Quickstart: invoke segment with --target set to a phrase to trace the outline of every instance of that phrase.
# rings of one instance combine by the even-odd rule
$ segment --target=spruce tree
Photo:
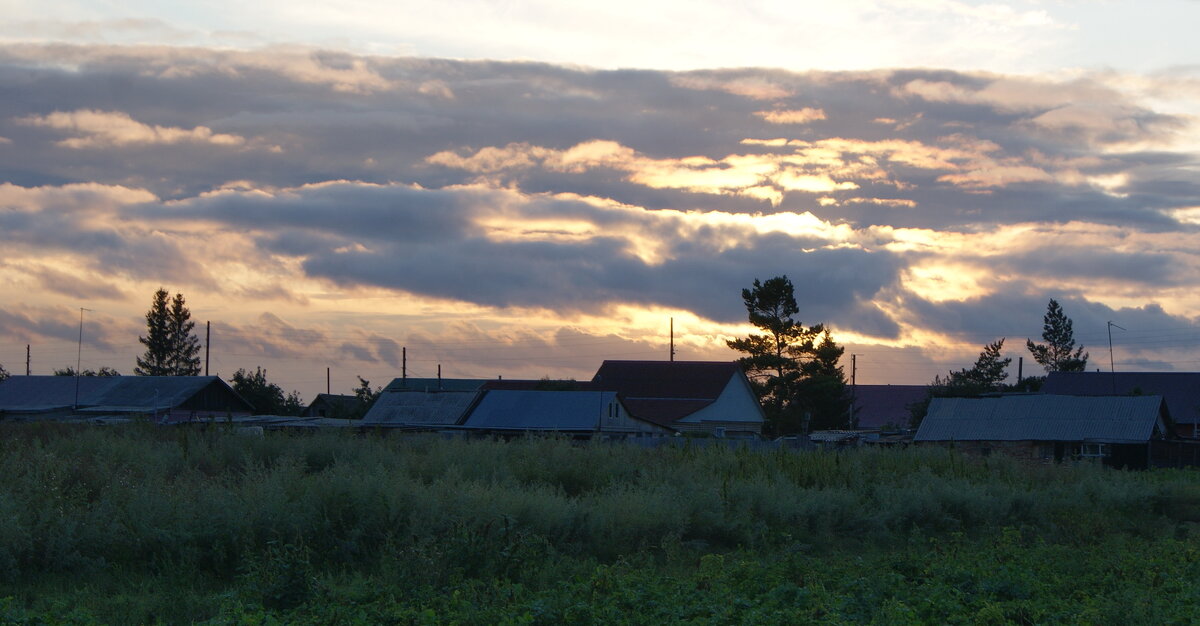
[[[182,294],[176,294],[172,301],[167,291],[161,287],[154,295],[151,306],[146,315],[148,335],[138,339],[146,348],[144,355],[137,358],[136,375],[149,376],[194,376],[200,372],[198,353],[200,349],[199,341],[192,333],[195,324],[190,319],[190,312],[186,307]]]
[[[0,382],[4,381],[10,377],[10,374],[6,371],[2,365],[0,365]]]
[[[146,352],[136,360],[135,375],[146,376],[161,376],[170,375],[171,355],[170,320],[168,305],[168,292],[161,287],[155,292],[151,306],[146,315],[148,333],[146,337],[139,336],[139,340],[146,348]]]
[[[198,339],[192,332],[196,323],[190,319],[190,310],[186,308],[183,296],[177,293],[171,303],[171,308],[169,314],[169,325],[172,348],[171,366],[173,371],[172,375],[187,376],[197,376],[200,372],[200,343]]]
[[[1060,371],[1067,372],[1085,371],[1088,354],[1083,352],[1083,346],[1076,348],[1073,336],[1073,325],[1071,320],[1065,316],[1061,307],[1054,299],[1050,299],[1047,312],[1044,317],[1042,339],[1047,343],[1039,344],[1027,339],[1027,348],[1038,363],[1048,372]]]

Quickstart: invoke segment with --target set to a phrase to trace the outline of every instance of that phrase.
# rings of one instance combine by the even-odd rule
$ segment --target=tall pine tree
[[[1073,336],[1073,325],[1071,319],[1066,317],[1060,305],[1054,299],[1050,299],[1047,312],[1044,316],[1042,339],[1047,343],[1039,344],[1027,339],[1027,348],[1038,363],[1048,372],[1060,371],[1065,372],[1078,372],[1085,371],[1088,354],[1083,352],[1083,346],[1076,348]]]
[[[727,341],[730,348],[747,354],[739,360],[763,406],[771,430],[776,434],[801,433],[805,428],[805,416],[810,417],[809,428],[837,428],[848,426],[849,399],[845,391],[844,375],[837,363],[843,352],[820,323],[808,328],[793,318],[799,310],[794,295],[794,286],[785,275],[763,281],[754,280],[753,288],[741,291],[750,323],[765,332]]]
[[[190,312],[186,307],[182,294],[178,294],[171,300],[166,289],[160,288],[154,295],[151,306],[146,315],[148,335],[138,339],[146,348],[144,355],[137,358],[136,375],[149,376],[193,376],[199,374],[199,341],[192,333],[195,324],[190,319]]]

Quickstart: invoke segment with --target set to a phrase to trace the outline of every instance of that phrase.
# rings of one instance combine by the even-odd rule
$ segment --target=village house
[[[618,438],[672,434],[670,429],[632,416],[621,401],[616,392],[607,391],[486,388],[481,391],[466,412],[460,426],[466,430],[499,434],[530,433],[555,433],[580,436]]]
[[[396,378],[383,389],[362,420],[362,426],[424,430],[433,430],[449,427],[456,427],[481,388],[488,381],[483,379]]]
[[[925,399],[929,388],[924,385],[856,385],[851,389],[853,402],[852,419],[855,428],[860,429],[908,428],[911,420],[909,406]]]
[[[1046,394],[1088,396],[1154,395],[1162,397],[1166,403],[1175,427],[1175,434],[1180,437],[1200,439],[1200,372],[1050,372],[1041,390]]]
[[[254,408],[232,389],[226,382],[215,376],[114,376],[110,377],[32,376],[14,376],[0,384],[0,420],[102,420],[144,418],[159,423],[172,423],[249,416]]]
[[[915,443],[947,445],[969,454],[984,455],[1002,453],[1032,462],[1056,462],[1093,459],[1115,467],[1144,468],[1152,465],[1152,443],[1171,437],[1171,419],[1165,402],[1158,396],[1116,396],[1094,397],[1031,394],[976,398],[934,398],[914,438]]]
[[[662,427],[682,432],[702,432],[718,436],[757,436],[761,434],[765,416],[748,379],[737,362],[667,361],[639,361],[605,360],[590,382],[594,389],[617,392],[631,416]]]

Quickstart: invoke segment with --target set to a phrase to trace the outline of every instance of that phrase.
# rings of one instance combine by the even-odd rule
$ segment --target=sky
[[[1200,371],[1200,63],[1200,41],[1185,30],[1200,22],[1200,2],[802,2],[274,2],[0,2],[0,356],[8,372],[40,374],[79,362],[131,374],[152,295],[160,287],[185,296],[201,337],[211,322],[210,372],[228,379],[238,368],[266,367],[270,380],[307,398],[326,389],[348,394],[362,376],[377,386],[399,376],[405,355],[412,376],[588,378],[604,359],[666,359],[672,318],[678,359],[733,360],[725,340],[750,332],[740,292],[754,281],[786,274],[796,287],[801,323],[828,325],[861,384],[920,384],[971,363],[984,344],[998,339],[1026,375],[1042,373],[1023,345],[1039,337],[1048,299],[1059,300],[1097,369]]]

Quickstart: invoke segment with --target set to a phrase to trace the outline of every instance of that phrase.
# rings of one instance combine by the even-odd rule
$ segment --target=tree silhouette
[[[805,428],[804,418],[806,414],[812,419],[810,425],[824,428],[845,426],[849,405],[845,390],[844,375],[837,363],[844,350],[836,344],[822,325],[806,327],[794,318],[799,311],[794,295],[794,286],[786,276],[778,276],[762,282],[755,278],[752,288],[741,290],[750,323],[764,332],[726,341],[729,347],[747,355],[739,359],[762,404],[771,429],[777,434],[800,432]],[[816,339],[823,336],[819,345]]]
[[[255,372],[251,373],[240,367],[230,379],[231,387],[244,399],[254,407],[254,415],[299,415],[303,410],[303,405],[298,392],[294,391],[289,394],[285,395],[281,387],[267,380],[266,370],[257,366]]]
[[[99,370],[85,369],[79,372],[79,375],[85,377],[108,377],[121,376],[120,372],[112,368],[103,365]],[[58,376],[76,376],[76,370],[71,365],[63,368],[53,370],[53,375]]]
[[[199,341],[192,333],[195,323],[190,320],[190,311],[186,308],[184,297],[180,294],[169,300],[167,291],[161,287],[155,292],[150,309],[146,312],[147,336],[139,337],[139,341],[146,347],[146,351],[136,362],[135,374],[146,376],[194,376],[200,373]]]
[[[1005,338],[1000,338],[995,342],[985,345],[972,367],[950,372],[946,377],[936,376],[927,388],[926,398],[909,406],[911,424],[914,428],[919,426],[925,415],[932,398],[939,397],[972,397],[1005,390],[1004,382],[1008,376],[1007,369],[1013,360],[1009,357],[1001,358]]]
[[[1066,317],[1057,301],[1050,299],[1047,312],[1044,316],[1042,339],[1047,343],[1039,344],[1027,339],[1026,345],[1035,360],[1048,372],[1058,371],[1069,372],[1085,371],[1088,354],[1083,352],[1083,346],[1075,348],[1072,320]]]
[[[0,382],[10,378],[10,375],[1,364],[0,366]]]

